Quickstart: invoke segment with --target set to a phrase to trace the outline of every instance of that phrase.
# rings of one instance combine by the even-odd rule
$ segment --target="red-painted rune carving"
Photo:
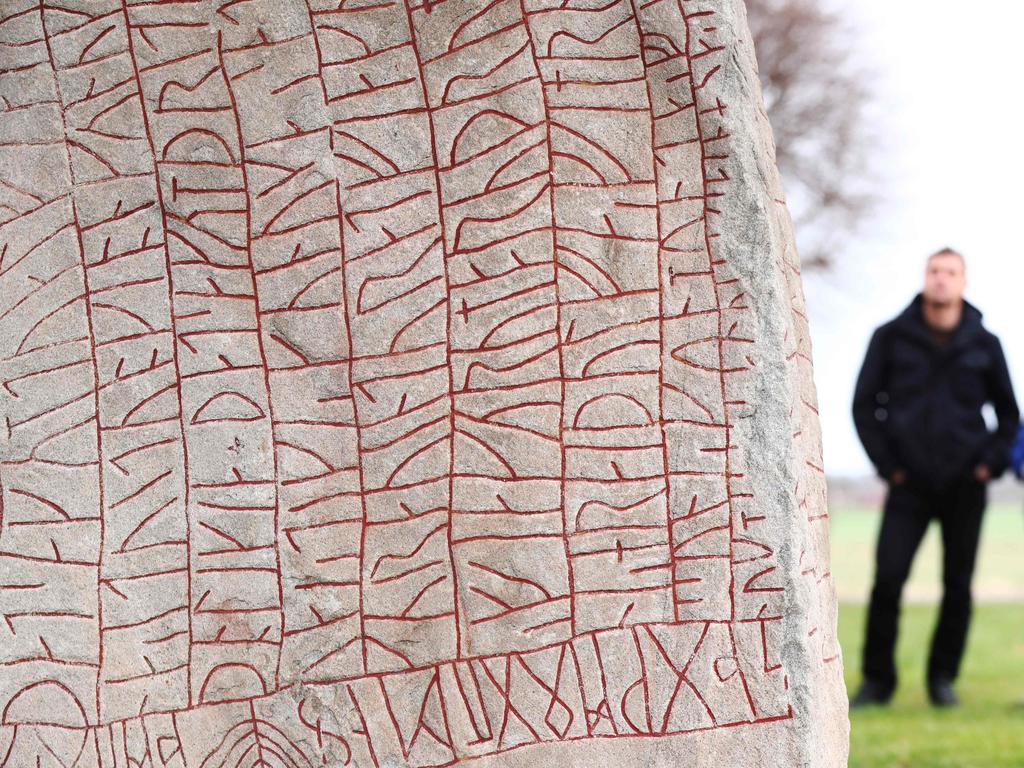
[[[723,239],[723,199],[734,193],[728,103],[718,85],[735,41],[720,32],[714,0],[358,0],[233,0],[220,4],[134,0],[12,1],[0,20],[0,614],[0,767],[440,766],[543,742],[673,734],[789,719],[794,714],[780,639],[787,597],[777,537],[751,481],[742,423],[755,416],[763,326]],[[790,556],[812,589],[829,577],[812,540]],[[819,484],[795,481],[794,496],[811,524],[826,529]],[[793,302],[791,328],[801,329],[798,275],[785,263],[774,288]],[[794,371],[808,364],[805,329],[779,340]],[[807,476],[820,476],[820,447],[807,432]],[[791,405],[794,428],[815,417],[811,399]]]

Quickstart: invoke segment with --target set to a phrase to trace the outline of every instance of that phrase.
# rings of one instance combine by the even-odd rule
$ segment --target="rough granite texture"
[[[0,1],[0,768],[312,768],[316,766],[768,766],[828,768],[846,765],[847,718],[828,553],[828,522],[803,294],[743,11],[739,0],[297,0]]]

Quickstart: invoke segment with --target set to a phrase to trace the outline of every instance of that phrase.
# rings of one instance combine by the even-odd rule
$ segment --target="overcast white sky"
[[[925,255],[948,243],[966,254],[968,267],[968,299],[983,311],[987,327],[1001,337],[1020,400],[1024,398],[1024,131],[1021,90],[1024,79],[1024,1],[990,0],[968,5],[959,0],[834,0],[860,31],[864,56],[876,73],[883,136],[878,151],[883,168],[882,203],[834,273],[804,279],[811,320],[827,472],[855,476],[872,471],[860,447],[849,414],[854,380],[872,329],[899,312],[919,289]]]

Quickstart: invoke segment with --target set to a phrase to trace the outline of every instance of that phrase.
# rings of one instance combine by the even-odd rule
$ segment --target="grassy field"
[[[983,533],[975,591],[978,602],[958,691],[965,704],[955,711],[937,711],[928,706],[924,688],[924,667],[937,608],[934,601],[940,589],[937,531],[930,531],[914,569],[908,589],[909,604],[904,608],[898,652],[901,686],[891,707],[856,711],[851,714],[851,768],[1004,768],[1024,766],[1024,708],[1017,705],[1024,697],[1024,515],[1018,508],[995,508],[989,512]],[[843,510],[833,513],[833,571],[842,601],[839,627],[849,690],[858,685],[866,597],[872,573],[871,556],[880,515],[874,511]]]
[[[982,601],[1024,601],[1024,513],[1019,506],[991,506],[985,517],[975,579],[975,595]],[[880,516],[877,510],[857,509],[840,509],[832,512],[831,525],[833,574],[841,602],[863,602],[867,599],[873,574],[873,556]],[[941,592],[941,550],[937,526],[933,523],[917,556],[905,596],[909,602],[936,602]]]
[[[978,605],[958,690],[964,705],[957,710],[937,711],[928,706],[923,682],[928,643],[935,616],[934,606],[916,605],[905,607],[897,656],[902,683],[891,706],[851,712],[851,768],[1018,768],[1024,764],[1024,708],[1016,705],[1024,696],[1024,605],[991,603]],[[840,613],[840,635],[847,667],[847,686],[852,692],[859,681],[858,666],[863,630],[864,606],[844,604]]]

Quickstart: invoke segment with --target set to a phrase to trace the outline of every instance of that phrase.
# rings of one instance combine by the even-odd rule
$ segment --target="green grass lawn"
[[[929,707],[924,689],[924,666],[937,608],[927,605],[910,605],[904,609],[897,660],[901,683],[891,707],[852,711],[850,768],[1007,768],[1024,766],[1024,710],[1015,704],[1024,697],[1024,605],[991,603],[977,606],[958,689],[964,704],[957,710],[937,711]],[[847,687],[852,692],[860,679],[858,668],[863,637],[864,605],[843,604],[840,613],[840,638],[844,651]]]
[[[902,683],[891,706],[851,712],[851,768],[995,768],[1024,766],[1024,709],[1015,705],[1024,698],[1024,517],[1019,508],[994,508],[988,513],[983,531],[975,588],[978,601],[958,690],[964,706],[952,711],[936,711],[928,705],[924,687],[924,670],[931,633],[936,618],[940,579],[938,532],[931,529],[913,570],[902,618],[897,661]],[[840,510],[832,515],[833,573],[841,600],[839,632],[844,654],[847,686],[852,692],[860,681],[859,668],[863,637],[866,599],[872,575],[872,553],[880,515],[872,510]]]
[[[975,594],[982,601],[1024,601],[1024,513],[1017,505],[993,505],[985,515],[975,579]],[[831,512],[832,570],[841,602],[863,602],[867,599],[873,574],[873,554],[881,515],[874,509],[840,509]],[[940,544],[938,526],[933,523],[918,553],[905,595],[910,602],[935,602],[939,599],[941,580]]]

